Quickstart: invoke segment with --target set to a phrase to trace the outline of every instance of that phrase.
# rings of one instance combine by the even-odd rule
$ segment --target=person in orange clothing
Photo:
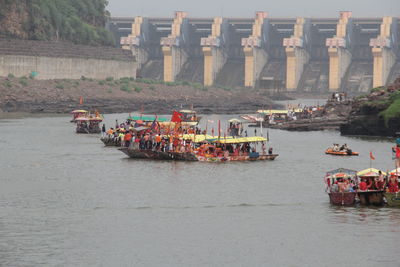
[[[133,136],[131,132],[129,130],[129,132],[125,134],[124,138],[124,142],[126,147],[130,147],[129,146],[131,142],[131,140]]]

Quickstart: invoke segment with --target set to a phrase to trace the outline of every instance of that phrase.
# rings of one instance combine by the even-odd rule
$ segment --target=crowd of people
[[[349,147],[348,147],[346,143],[340,146],[339,144],[333,144],[333,146],[331,148],[333,152],[343,152],[350,153],[351,155],[352,151]]]

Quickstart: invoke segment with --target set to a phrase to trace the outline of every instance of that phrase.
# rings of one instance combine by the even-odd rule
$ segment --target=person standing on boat
[[[396,168],[399,168],[400,166],[400,144],[397,144],[396,146],[392,148],[392,150],[395,154],[395,158]]]
[[[103,138],[106,134],[106,128],[104,123],[103,122],[102,129],[102,136]]]
[[[393,174],[392,174],[390,178],[389,184],[388,185],[388,189],[389,193],[397,193],[399,191],[398,184],[397,176]]]

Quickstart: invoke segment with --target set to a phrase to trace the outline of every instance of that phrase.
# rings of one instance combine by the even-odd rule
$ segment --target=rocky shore
[[[79,80],[52,80],[42,81],[25,78],[6,77],[0,79],[0,112],[60,113],[67,113],[78,107],[90,110],[96,109],[103,113],[131,112],[143,109],[147,113],[169,114],[173,110],[192,106],[200,113],[217,113],[221,114],[252,113],[259,109],[268,105],[279,109],[279,105],[273,104],[266,92],[261,90],[220,88],[205,88],[199,84],[180,83],[169,83],[163,84],[148,80],[136,81],[126,78],[115,80],[111,78],[102,81],[83,78]],[[80,96],[83,98],[83,105],[79,105]]]
[[[395,82],[395,83],[386,87],[375,88],[371,90],[371,93],[355,99],[352,104],[352,109],[349,115],[347,122],[340,127],[341,134],[346,135],[357,135],[380,136],[394,137],[399,135],[400,129],[400,77]]]

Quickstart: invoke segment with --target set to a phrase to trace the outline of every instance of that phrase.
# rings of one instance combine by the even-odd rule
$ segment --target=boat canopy
[[[242,137],[236,138],[229,136],[230,137],[226,137],[214,138],[206,141],[208,141],[214,143],[233,144],[243,143],[247,143],[262,142],[267,141],[267,138],[255,136],[256,137]]]
[[[353,176],[357,174],[357,172],[358,171],[344,168],[337,168],[339,169],[332,170],[327,172],[327,175],[333,175],[341,173],[347,174]]]
[[[89,121],[89,118],[85,117],[79,117],[74,120],[78,121]]]
[[[290,111],[294,111],[295,113],[299,113],[303,111],[301,109],[287,110],[275,110],[269,109],[271,110],[257,110],[257,113],[266,114],[266,115],[277,114],[286,114]]]
[[[183,113],[188,113],[193,114],[197,112],[193,110],[181,110],[178,112]]]
[[[359,171],[358,173],[357,171],[357,175],[361,177],[377,177],[379,176],[379,172],[380,170],[373,168],[367,168],[367,169]],[[382,174],[386,175],[386,174],[383,170],[382,172],[381,170]]]
[[[239,123],[242,121],[240,120],[235,118],[231,118],[233,119],[228,120],[228,122],[235,123]]]
[[[74,110],[70,113],[74,114],[77,113],[88,113],[88,111],[84,110]]]
[[[400,168],[396,168],[398,169],[394,169],[390,171],[391,176],[392,175],[395,175],[400,176]]]
[[[167,118],[154,117],[150,116],[130,116],[126,119],[129,120],[136,121],[141,120],[143,122],[151,122],[155,120],[159,122],[166,122],[167,120]]]
[[[161,124],[159,125],[166,126],[174,127],[176,123],[174,122],[168,121],[164,121],[159,123]],[[198,125],[198,122],[180,122],[179,124],[182,126],[194,126]]]

